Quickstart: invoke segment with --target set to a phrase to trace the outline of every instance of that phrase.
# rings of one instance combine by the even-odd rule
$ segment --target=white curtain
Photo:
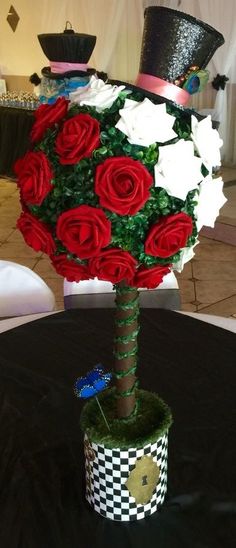
[[[53,5],[49,10],[49,4],[48,0],[40,0],[40,7],[38,6],[39,11],[38,20],[38,25],[40,25],[40,30],[39,28],[38,33],[42,33],[63,32],[65,26],[66,20],[70,18],[69,16],[71,8],[71,2],[67,0],[63,2],[60,0],[53,0]]]
[[[144,8],[145,8],[149,6],[161,6],[168,7],[172,9],[177,9],[180,7],[181,1],[182,0],[143,0],[143,4]]]
[[[142,0],[126,0],[122,19],[120,27],[117,33],[117,40],[109,75],[113,78],[128,82],[135,82],[138,73],[143,27],[143,20],[144,22]]]
[[[78,12],[78,21],[81,21],[80,31],[95,35],[97,36],[97,40],[93,55],[92,55],[90,64],[94,63],[97,70],[107,71],[110,76],[113,59],[116,47],[116,43],[124,14],[126,6],[126,0],[108,0],[80,0],[80,2],[76,4]]]
[[[217,50],[212,60],[212,64],[215,70],[215,75],[218,73],[222,75],[225,74],[229,79],[229,85],[226,86],[226,90],[218,90],[214,107],[219,114],[220,126],[220,133],[223,139],[224,143],[222,150],[222,158],[224,162],[229,163],[236,162],[235,131],[235,110],[233,110],[235,98],[234,96],[235,92],[236,74],[236,60],[235,55],[236,47],[235,0],[226,2],[221,0],[208,0],[207,2],[199,0],[200,15],[203,20],[211,24],[220,30],[225,37],[225,44]],[[233,117],[234,124],[230,125]]]
[[[236,165],[236,113],[235,109],[236,99],[236,58],[235,54],[236,48],[236,5],[235,0],[181,0],[181,9],[191,14],[209,24],[221,32],[225,39],[225,44],[217,50],[208,66],[211,75],[210,80],[211,82],[217,74],[225,75],[230,79],[224,90],[215,91],[210,83],[202,93],[194,97],[192,104],[196,109],[212,108],[215,116],[220,122],[219,132],[224,142],[221,152],[223,165],[231,166]]]

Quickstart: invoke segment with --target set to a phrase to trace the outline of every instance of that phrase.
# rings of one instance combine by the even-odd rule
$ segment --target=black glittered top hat
[[[42,75],[51,79],[58,79],[69,78],[79,76],[81,77],[90,75],[95,73],[95,69],[88,68],[87,64],[93,51],[96,41],[96,36],[85,34],[75,33],[72,28],[68,29],[66,28],[63,33],[40,34],[38,37],[42,50],[50,62],[50,66],[44,67],[42,70]]]
[[[152,6],[147,8],[144,13],[144,25],[139,73],[135,86],[126,85],[134,90],[145,91],[145,95],[156,102],[163,102],[163,97],[178,104],[186,105],[190,96],[188,92],[181,87],[187,75],[192,71],[205,68],[216,50],[224,41],[223,35],[207,24],[185,13],[169,8]]]

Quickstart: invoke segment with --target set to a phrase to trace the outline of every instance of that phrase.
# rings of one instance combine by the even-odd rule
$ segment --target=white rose
[[[123,107],[119,112],[121,117],[115,127],[125,134],[128,138],[129,143],[147,147],[155,142],[162,143],[166,142],[176,137],[177,135],[172,128],[176,118],[166,112],[166,104],[155,105],[146,97],[142,102],[126,99]]]
[[[199,194],[196,194],[196,199],[198,202],[194,212],[197,219],[197,228],[199,232],[203,225],[204,226],[214,227],[215,221],[219,213],[220,208],[225,204],[227,200],[223,193],[223,181],[221,177],[213,179],[210,175],[203,180],[199,186]]]
[[[191,260],[194,256],[195,255],[194,248],[198,243],[199,245],[199,240],[197,240],[194,245],[190,247],[186,247],[181,250],[180,256],[179,260],[172,265],[172,269],[177,271],[178,272],[182,272],[183,269],[185,264]]]
[[[201,157],[203,162],[207,169],[211,172],[213,168],[221,165],[220,148],[222,146],[223,142],[219,135],[218,131],[212,128],[212,123],[210,115],[199,122],[193,114],[191,117],[191,126],[192,130],[191,137],[194,143],[196,150]]]
[[[92,76],[90,80],[89,85],[85,87],[79,88],[76,91],[69,94],[69,98],[71,102],[76,103],[80,105],[86,105],[91,106],[96,108],[97,112],[101,112],[105,109],[110,108],[114,102],[118,97],[120,92],[126,87],[124,86],[118,86],[109,84],[105,84],[104,81],[93,76]]]
[[[185,201],[188,192],[196,188],[203,178],[201,171],[202,159],[194,156],[194,146],[192,141],[186,141],[182,139],[174,144],[167,145],[159,147],[159,158],[157,163],[154,168],[155,172],[155,186],[160,187],[165,189],[169,195]]]

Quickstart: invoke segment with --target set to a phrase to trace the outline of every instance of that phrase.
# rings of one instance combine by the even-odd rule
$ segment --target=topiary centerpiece
[[[105,83],[93,76],[88,85],[70,94],[70,101],[61,96],[51,105],[41,105],[36,112],[31,136],[32,148],[15,166],[23,210],[17,224],[28,246],[48,254],[57,272],[71,282],[96,278],[111,282],[115,287],[116,301],[114,347],[114,372],[115,386],[99,397],[109,428],[97,412],[96,402],[92,400],[85,406],[81,420],[85,435],[87,498],[97,511],[112,519],[122,520],[139,519],[154,512],[166,495],[167,435],[171,420],[170,408],[156,395],[139,390],[136,373],[138,349],[137,344],[139,329],[139,288],[154,289],[161,283],[165,275],[174,270],[181,271],[185,263],[193,257],[199,231],[203,224],[212,226],[224,199],[222,191],[222,179],[213,175],[214,167],[220,165],[219,149],[222,144],[217,131],[213,129],[210,117],[203,119],[167,98],[175,91],[175,102],[185,102],[190,90],[200,86],[205,63],[222,41],[222,36],[208,26],[182,13],[163,8],[148,8],[146,12],[142,58],[142,63],[155,38],[160,36],[158,28],[169,28],[164,38],[160,65],[165,66],[166,74],[173,66],[174,53],[178,50],[179,57],[175,59],[175,74],[163,81],[164,73],[159,79],[150,66],[142,69],[138,81],[142,88],[122,83]],[[184,68],[178,45],[179,30],[191,42]],[[173,43],[170,57],[167,44]]]

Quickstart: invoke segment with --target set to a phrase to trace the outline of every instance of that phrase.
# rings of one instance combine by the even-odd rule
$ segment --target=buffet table
[[[34,121],[33,111],[20,108],[5,107],[1,106],[0,109],[0,176],[10,176],[14,175],[13,166],[17,159],[25,154],[29,147],[29,139],[30,131]]]
[[[142,309],[139,357],[139,377],[142,388],[158,392],[169,404],[173,412],[174,421],[169,438],[169,473],[168,496],[160,512],[139,522],[117,523],[105,519],[91,510],[84,499],[83,441],[79,426],[81,403],[73,394],[73,382],[100,361],[109,370],[112,366],[113,309],[74,309],[53,314],[19,326],[0,334],[0,374],[1,378],[0,417],[1,432],[0,441],[0,481],[1,523],[0,532],[1,546],[8,548],[119,548],[234,548],[236,535],[236,490],[235,395],[236,373],[235,361],[236,349],[236,335],[226,330],[172,311],[157,309]]]

